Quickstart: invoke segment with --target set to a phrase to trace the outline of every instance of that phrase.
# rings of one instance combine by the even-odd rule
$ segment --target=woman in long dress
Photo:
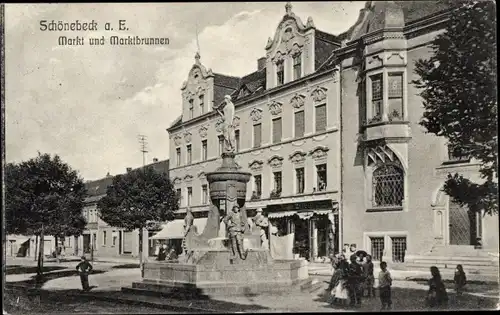
[[[331,290],[332,302],[335,304],[342,305],[346,305],[348,300],[347,280],[348,272],[348,265],[346,260],[341,258],[337,265],[334,275],[332,278],[332,282],[331,286],[334,288]]]

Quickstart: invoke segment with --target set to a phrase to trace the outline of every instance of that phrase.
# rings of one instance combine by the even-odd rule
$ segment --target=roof
[[[431,1],[368,1],[364,8],[360,10],[360,14],[357,21],[349,30],[338,36],[341,40],[348,39],[352,41],[360,38],[364,35],[388,27],[403,27],[422,19],[445,11],[450,8],[449,2],[445,0],[435,0]]]
[[[240,78],[238,77],[230,76],[217,73],[214,73],[214,85],[231,88],[233,89],[237,89],[239,84]]]

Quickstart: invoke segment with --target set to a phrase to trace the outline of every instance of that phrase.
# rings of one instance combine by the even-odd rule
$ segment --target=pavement
[[[133,302],[152,307],[186,309],[214,311],[269,312],[306,312],[347,311],[343,309],[334,309],[327,301],[327,294],[325,290],[328,285],[332,272],[330,265],[318,264],[313,264],[309,266],[311,278],[322,283],[318,291],[279,295],[237,296],[218,297],[209,301],[197,300],[182,301],[150,296],[143,296],[126,294],[121,292],[121,287],[130,287],[133,282],[141,281],[140,270],[131,266],[132,260],[116,262],[96,261],[92,264],[98,273],[89,275],[89,282],[93,288],[91,292],[84,294],[93,299],[99,299],[107,301],[121,301],[125,304]],[[392,270],[393,275],[394,309],[406,310],[422,308],[424,298],[428,288],[425,282],[407,281],[403,278],[409,274],[400,271]],[[42,290],[56,294],[74,292],[78,295],[81,287],[79,276],[75,274],[59,277],[57,273],[62,273],[66,270],[74,270],[76,262],[63,261],[58,264],[53,262],[48,262],[43,265],[49,267],[57,266],[65,269],[46,272],[48,280],[43,284]],[[453,307],[464,307],[468,309],[483,308],[494,308],[500,294],[498,285],[485,284],[470,286],[463,303],[457,300]],[[6,274],[6,283],[26,281],[31,279],[37,274],[32,273]],[[379,311],[379,299],[366,299],[359,311]],[[7,260],[7,268],[12,265],[31,266],[36,266],[36,261],[16,258]],[[453,296],[453,290],[449,289],[450,296]]]

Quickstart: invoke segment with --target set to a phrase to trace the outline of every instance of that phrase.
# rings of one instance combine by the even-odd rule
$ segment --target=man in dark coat
[[[81,256],[81,261],[76,267],[76,269],[79,273],[81,281],[83,291],[88,291],[90,290],[88,278],[89,273],[93,270],[93,269],[92,265],[88,262],[85,256]]]
[[[357,256],[352,255],[350,259],[350,263],[348,273],[348,279],[347,281],[350,300],[350,305],[353,306],[356,304],[359,305],[361,304],[361,286],[363,279],[363,271],[361,266],[357,260]]]

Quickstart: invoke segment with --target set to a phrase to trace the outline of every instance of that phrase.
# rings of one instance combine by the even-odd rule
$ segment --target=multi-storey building
[[[353,243],[372,252],[377,261],[383,254],[384,260],[396,262],[404,261],[405,253],[416,255],[424,254],[433,248],[451,245],[465,249],[481,244],[484,249],[491,249],[498,254],[498,217],[473,214],[451,201],[442,190],[447,174],[457,172],[479,182],[479,162],[472,159],[458,159],[450,155],[445,139],[429,134],[418,124],[423,114],[422,98],[417,94],[421,93],[411,82],[417,78],[414,71],[416,60],[430,57],[432,53],[430,46],[432,40],[444,31],[450,10],[445,1],[381,1],[372,3],[368,2],[357,22],[347,33],[345,45],[335,52],[340,69],[342,97],[341,104],[342,177],[341,201],[344,243]]]
[[[108,175],[104,178],[96,181],[87,182],[86,185],[88,196],[85,201],[85,205],[83,210],[83,214],[87,221],[86,228],[80,237],[75,241],[75,253],[79,255],[84,254],[90,255],[93,251],[93,255],[97,257],[116,257],[120,256],[129,257],[137,257],[139,250],[139,234],[138,230],[130,231],[120,228],[110,226],[105,222],[99,218],[97,204],[100,199],[105,196],[107,187],[112,184],[113,176]],[[156,231],[150,231],[144,230],[143,239],[143,252],[153,256],[155,248],[154,242],[150,239]],[[168,174],[169,160],[158,161],[158,159],[154,159],[152,163],[145,166],[154,168],[156,171]],[[71,241],[70,239],[65,248],[70,245]],[[127,168],[127,172],[132,171],[132,168]]]
[[[223,143],[221,117],[211,107],[221,103],[225,95],[230,95],[235,105],[236,144],[237,148],[236,162],[254,175],[247,187],[247,207],[249,216],[254,216],[254,209],[261,208],[282,232],[294,231],[298,252],[307,258],[327,255],[329,231],[335,230],[340,184],[340,144],[339,140],[340,88],[339,74],[335,66],[326,66],[329,57],[341,44],[339,38],[316,28],[310,16],[305,24],[292,11],[292,6],[288,3],[286,7],[286,13],[280,22],[273,37],[268,39],[265,49],[265,57],[258,59],[256,71],[243,77],[233,77],[213,72],[202,64],[198,54],[185,82],[182,87],[182,115],[169,127],[171,160],[170,177],[181,197],[180,216],[188,206],[193,210],[195,217],[205,217],[208,209],[209,199],[208,185],[204,173],[215,170],[219,166]]]

